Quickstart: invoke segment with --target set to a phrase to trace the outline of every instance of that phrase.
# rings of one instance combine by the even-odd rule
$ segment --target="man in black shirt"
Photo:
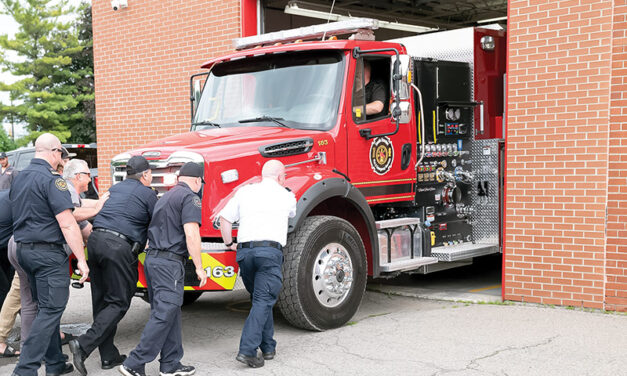
[[[366,100],[366,114],[368,118],[374,118],[382,114],[384,108],[384,104],[387,98],[385,86],[381,80],[371,80],[371,65],[368,61],[364,61],[364,76]]]
[[[120,367],[120,372],[126,376],[145,376],[145,364],[152,361],[160,354],[160,376],[189,376],[195,373],[195,367],[180,364],[183,356],[181,318],[181,306],[183,302],[185,265],[190,255],[194,263],[196,275],[200,281],[199,288],[205,285],[207,276],[201,262],[201,240],[199,228],[202,223],[201,208],[201,198],[197,195],[203,184],[203,167],[193,162],[188,162],[179,169],[179,182],[159,200],[155,207],[153,217],[148,228],[149,248],[146,255],[144,266],[151,305],[151,314],[142,334],[138,345]]]
[[[144,250],[147,238],[147,230],[157,199],[156,192],[149,187],[152,180],[151,170],[148,162],[143,156],[133,156],[126,164],[127,179],[111,187],[109,191],[109,198],[94,219],[93,230],[88,239],[88,264],[91,270],[92,309],[94,321],[90,329],[76,340],[69,343],[76,369],[83,375],[88,374],[83,361],[96,349],[99,349],[102,369],[110,369],[122,363],[127,357],[120,354],[114,342],[117,325],[127,312],[136,289],[138,274],[137,250]]]

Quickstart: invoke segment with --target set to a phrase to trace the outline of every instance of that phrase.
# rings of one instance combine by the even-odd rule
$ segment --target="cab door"
[[[355,64],[349,72],[349,78],[352,73],[352,86],[347,103],[348,125],[348,173],[352,183],[361,191],[371,205],[388,202],[413,200],[416,180],[415,168],[416,158],[416,130],[413,120],[408,123],[401,123],[396,134],[384,135],[395,132],[396,122],[391,115],[391,101],[393,97],[391,79],[391,59],[389,55],[368,55],[351,60]],[[386,98],[383,112],[377,115],[366,115],[365,65],[370,65],[370,80],[377,80],[384,83]],[[367,137],[367,133],[376,137]]]

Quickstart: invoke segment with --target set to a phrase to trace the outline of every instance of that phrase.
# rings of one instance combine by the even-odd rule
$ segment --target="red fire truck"
[[[475,28],[448,31],[384,42],[374,41],[373,30],[377,28],[377,20],[355,19],[238,39],[233,53],[208,60],[202,67],[207,71],[191,77],[192,126],[190,132],[163,139],[114,157],[110,165],[114,184],[125,179],[125,164],[132,155],[144,155],[153,166],[153,186],[162,194],[177,183],[177,171],[184,162],[193,161],[204,165],[206,185],[203,190],[202,261],[211,279],[200,289],[190,261],[186,278],[187,302],[192,302],[206,290],[232,290],[239,272],[234,253],[223,249],[217,215],[239,187],[258,181],[262,165],[269,159],[280,159],[287,166],[287,186],[297,195],[297,216],[290,220],[284,267],[284,285],[277,305],[288,321],[295,326],[312,330],[323,330],[343,325],[353,316],[362,299],[368,277],[379,278],[406,272],[427,273],[469,264],[473,257],[501,252],[501,210],[505,53],[505,32],[500,30]],[[365,65],[370,67],[372,81],[382,85],[387,96],[381,114],[367,114]],[[140,264],[139,292],[145,291],[146,281]],[[335,36],[353,34],[346,40]]]

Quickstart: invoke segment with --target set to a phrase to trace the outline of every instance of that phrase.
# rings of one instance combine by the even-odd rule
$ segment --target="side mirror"
[[[200,80],[196,80],[195,82],[194,80],[193,97],[193,109],[194,115],[201,97],[202,91],[201,86],[201,82]]]
[[[193,122],[202,94],[202,92],[205,83],[210,73],[208,71],[204,73],[195,74],[190,77],[190,106],[191,116],[190,120]]]
[[[406,102],[398,102],[400,103],[393,102],[390,107],[393,114],[397,114],[398,120],[400,124],[406,124],[410,122],[411,116],[411,109],[410,102],[404,101]]]
[[[399,59],[393,59],[392,78],[392,86],[394,95],[397,96],[400,94],[398,92],[399,88],[399,83],[401,79],[400,70],[400,63]]]
[[[412,82],[412,61],[410,56],[406,55],[400,55],[398,59],[394,56],[392,56],[392,78],[393,76],[392,85],[395,95],[398,95],[400,100],[408,100],[410,97],[410,85]],[[394,80],[395,76],[399,80]]]

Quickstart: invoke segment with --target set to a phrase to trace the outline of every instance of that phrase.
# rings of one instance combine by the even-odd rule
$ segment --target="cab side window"
[[[369,58],[360,58],[357,62],[354,80],[352,108],[353,116],[355,122],[360,123],[381,119],[389,116],[389,106],[390,90],[389,86],[390,78],[390,59],[387,57],[373,57]]]

